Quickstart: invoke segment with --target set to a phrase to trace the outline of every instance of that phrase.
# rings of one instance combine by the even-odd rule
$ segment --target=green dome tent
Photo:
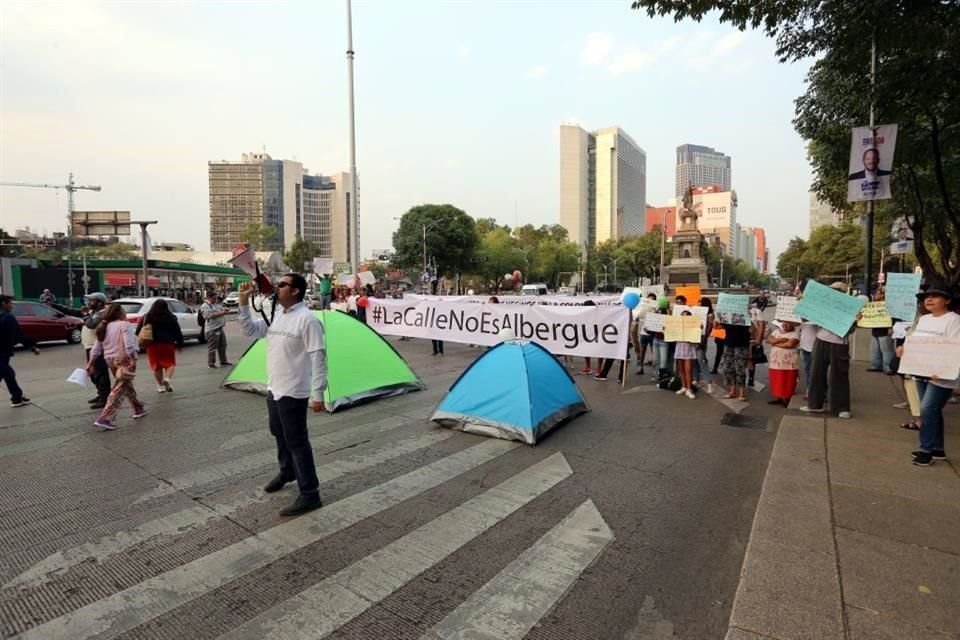
[[[324,395],[324,402],[328,411],[332,412],[374,399],[420,390],[426,387],[391,345],[370,327],[347,314],[337,311],[314,311],[324,328],[327,360],[328,386]],[[223,387],[267,395],[266,348],[265,339],[258,339],[249,347],[224,380]]]

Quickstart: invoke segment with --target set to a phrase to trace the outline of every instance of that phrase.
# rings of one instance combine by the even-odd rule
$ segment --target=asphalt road
[[[143,361],[136,385],[151,414],[135,423],[123,408],[114,433],[97,430],[84,400],[92,394],[63,381],[83,357],[79,346],[46,345],[38,357],[22,351],[13,359],[20,382],[35,404],[17,410],[0,404],[0,636],[34,638],[381,638],[602,639],[723,638],[779,414],[766,406],[766,396],[751,391],[749,407],[727,406],[703,393],[695,401],[654,389],[647,378],[630,374],[626,393],[614,382],[576,376],[593,411],[552,432],[534,447],[445,430],[427,421],[437,401],[480,350],[448,343],[444,357],[431,357],[429,342],[389,339],[428,386],[426,391],[380,401],[335,414],[309,416],[325,508],[298,519],[281,519],[276,512],[294,497],[293,487],[267,497],[259,488],[276,472],[263,397],[219,388],[226,371],[205,368],[206,348],[192,344],[182,352],[172,394],[158,395]],[[734,410],[769,419],[767,429],[724,426],[720,418]],[[236,363],[248,342],[228,323],[229,358]]]

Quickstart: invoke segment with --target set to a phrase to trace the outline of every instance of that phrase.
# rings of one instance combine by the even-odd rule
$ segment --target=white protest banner
[[[873,200],[890,199],[890,178],[897,134],[897,124],[871,127],[857,127],[852,129],[851,150],[848,184],[848,202]]]
[[[645,317],[644,328],[647,332],[660,333],[664,332],[664,318],[668,316],[650,311]]]
[[[329,275],[333,273],[334,269],[334,259],[332,258],[315,257],[313,260],[313,270],[316,275]]]
[[[724,324],[747,326],[751,325],[751,321],[749,311],[749,295],[731,294],[721,292],[718,297],[718,301],[716,306],[715,317],[719,323]]]
[[[454,302],[487,303],[491,297],[497,297],[498,303],[503,304],[517,305],[576,306],[583,306],[588,299],[596,306],[622,306],[620,296],[614,295],[592,296],[572,296],[556,295],[534,296],[502,295],[487,295],[443,296],[416,294],[406,294],[404,298],[415,300],[428,300]]]
[[[798,301],[798,297],[788,296],[778,296],[775,314],[775,319],[795,323],[801,323],[802,319],[794,311]]]
[[[897,373],[929,377],[937,376],[945,380],[954,380],[960,377],[960,339],[954,339],[935,336],[908,336],[904,344],[903,355]]]
[[[403,336],[491,346],[500,343],[499,332],[509,328],[517,338],[536,342],[555,355],[566,355],[622,359],[626,353],[629,339],[630,315],[624,307],[536,306],[454,302],[443,300],[395,300],[370,298],[367,319],[368,324],[381,334]]]

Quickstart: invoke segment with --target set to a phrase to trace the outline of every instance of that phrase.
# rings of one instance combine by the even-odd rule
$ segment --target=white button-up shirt
[[[281,308],[275,316],[271,325],[253,316],[249,305],[240,305],[238,323],[247,336],[266,337],[268,389],[276,400],[285,397],[301,399],[310,397],[314,400],[322,400],[327,384],[325,347],[323,327],[315,315],[302,302],[285,309]]]

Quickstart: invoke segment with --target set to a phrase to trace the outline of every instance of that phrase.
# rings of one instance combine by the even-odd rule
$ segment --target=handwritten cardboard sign
[[[644,327],[647,332],[660,333],[664,332],[664,318],[669,317],[655,312],[650,312],[645,316]]]
[[[664,342],[684,342],[699,343],[702,331],[700,319],[696,316],[662,316],[664,319]]]
[[[856,320],[856,316],[864,305],[865,301],[855,297],[847,295],[822,284],[811,279],[807,283],[803,297],[795,307],[795,313],[804,318],[840,336],[846,335]]]
[[[802,323],[802,318],[795,313],[795,308],[798,302],[798,298],[791,296],[779,296],[777,300],[775,319],[795,323]]]
[[[723,324],[746,326],[752,325],[749,312],[749,295],[731,294],[720,292],[716,306],[715,315],[717,321]]]
[[[921,274],[907,273],[887,273],[886,278],[886,303],[888,315],[899,320],[912,322],[916,315],[917,305],[916,295],[919,290],[921,279]]]
[[[888,328],[893,326],[892,318],[888,315],[885,301],[866,302],[861,311],[861,318],[857,323],[857,327],[870,328]]]
[[[900,373],[928,377],[938,376],[945,380],[954,380],[960,377],[960,339],[954,339],[935,336],[909,336],[905,339],[903,354],[898,371]]]

